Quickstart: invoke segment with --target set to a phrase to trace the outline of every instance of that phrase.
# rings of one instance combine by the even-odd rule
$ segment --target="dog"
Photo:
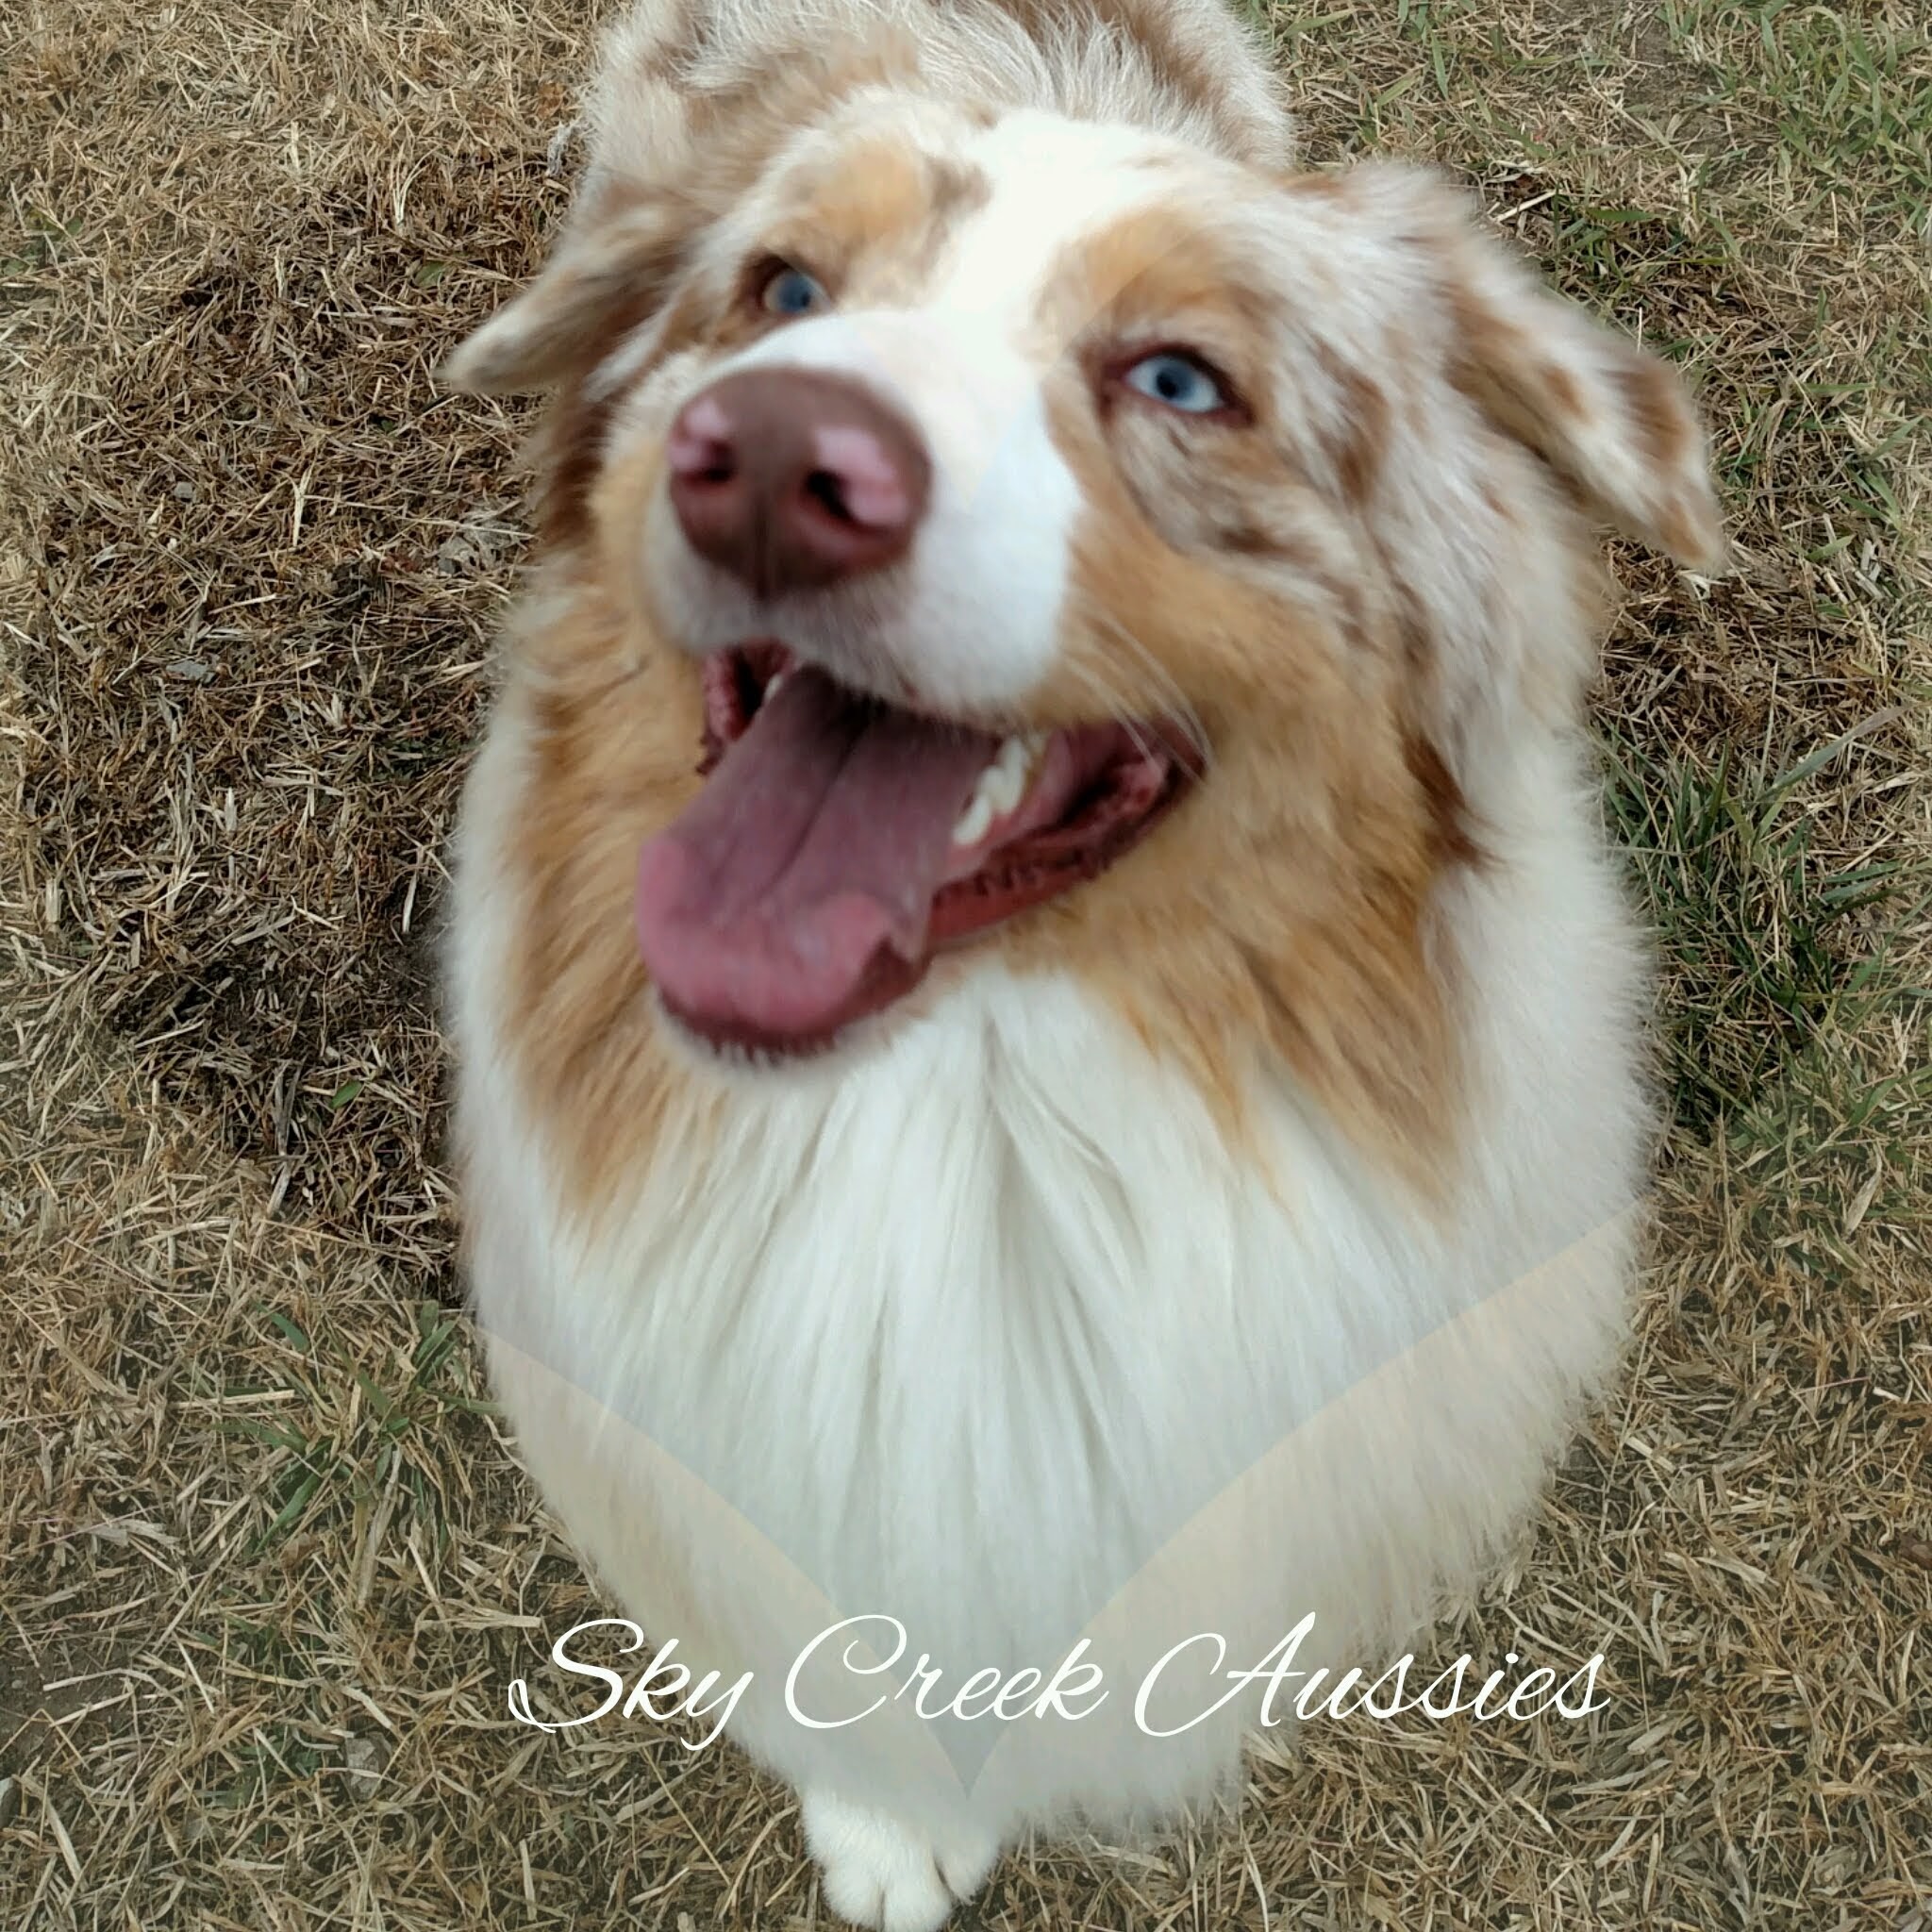
[[[1544,291],[1442,179],[1392,162],[1308,174],[1262,53],[1206,0],[645,0],[608,39],[574,209],[545,268],[451,357],[455,388],[550,393],[531,447],[539,542],[457,825],[446,973],[467,1272],[493,1382],[533,1475],[612,1593],[691,1670],[750,1674],[729,1735],[793,1788],[828,1907],[859,1924],[927,1932],[1030,1830],[1156,1822],[1229,1790],[1267,1686],[1228,1670],[1313,1611],[1298,1669],[1392,1641],[1493,1559],[1621,1356],[1653,1120],[1642,1059],[1645,952],[1601,832],[1581,717],[1605,613],[1594,523],[1713,572],[1724,554],[1699,417],[1674,371]]]

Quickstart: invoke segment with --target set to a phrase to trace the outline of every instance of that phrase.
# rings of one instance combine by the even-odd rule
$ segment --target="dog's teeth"
[[[992,802],[977,788],[953,830],[952,841],[955,846],[967,847],[977,843],[989,830],[994,815]]]
[[[969,846],[982,840],[994,821],[1014,811],[1024,797],[1039,756],[1046,741],[1045,733],[1006,737],[994,758],[980,774],[973,792],[951,836],[955,845]]]
[[[1024,770],[1007,759],[1004,753],[982,776],[979,782],[979,791],[991,801],[995,816],[1002,816],[1011,811],[1018,804],[1023,793],[1025,780]]]
[[[774,696],[789,675],[788,672],[781,671],[773,675],[764,689],[763,701],[768,702]]]

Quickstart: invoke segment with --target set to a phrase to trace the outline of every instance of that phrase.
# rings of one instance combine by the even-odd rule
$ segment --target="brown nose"
[[[693,548],[762,596],[817,588],[881,567],[905,552],[926,506],[931,465],[917,435],[898,415],[852,378],[811,370],[772,368],[742,371],[717,381],[685,405],[671,429],[668,447],[670,498],[682,528]]]

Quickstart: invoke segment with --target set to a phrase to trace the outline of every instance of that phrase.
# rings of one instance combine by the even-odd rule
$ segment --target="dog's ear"
[[[502,394],[544,389],[597,358],[624,330],[641,324],[662,305],[684,265],[694,224],[668,194],[585,225],[565,238],[538,278],[510,300],[455,350],[437,372],[439,381],[447,388],[481,394]]]
[[[1714,573],[1724,569],[1726,553],[1704,430],[1685,382],[1675,368],[1535,285],[1497,242],[1472,236],[1452,294],[1458,329],[1458,375],[1494,421],[1540,455],[1618,528],[1688,566]]]
[[[1429,249],[1454,337],[1447,348],[1454,378],[1497,425],[1540,455],[1590,505],[1619,529],[1689,566],[1715,573],[1725,567],[1726,554],[1703,428],[1684,379],[1673,365],[1592,320],[1583,309],[1545,290],[1451,185],[1420,170],[1384,166],[1362,170],[1372,192],[1401,199],[1407,238]]]

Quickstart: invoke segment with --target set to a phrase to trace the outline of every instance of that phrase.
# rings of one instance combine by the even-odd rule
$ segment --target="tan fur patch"
[[[518,700],[527,720],[525,775],[507,859],[516,914],[508,1028],[526,1088],[588,1203],[610,1199],[610,1182],[643,1156],[658,1132],[676,1090],[684,1085],[650,1011],[648,981],[628,918],[639,851],[696,793],[702,715],[696,671],[690,663],[628,633],[630,621],[586,577],[553,624],[520,642]]]
[[[785,215],[771,235],[774,253],[810,266],[814,272],[842,279],[858,258],[872,251],[901,246],[908,232],[924,224],[931,205],[924,159],[906,140],[882,134],[841,148],[824,166],[793,180]]]
[[[1348,363],[1325,345],[1318,351],[1317,361],[1334,387],[1341,407],[1337,431],[1324,439],[1325,452],[1347,501],[1358,508],[1367,503],[1378,483],[1391,441],[1391,407],[1385,389],[1363,371]]]
[[[988,202],[992,187],[980,169],[919,150],[901,136],[881,135],[841,149],[821,176],[808,175],[796,184],[789,207],[771,238],[774,252],[827,279],[837,294],[867,303],[907,302],[924,286],[941,252],[962,223]]]
[[[1183,1062],[1240,1132],[1258,1036],[1358,1141],[1430,1191],[1445,1182],[1458,1110],[1460,1075],[1442,971],[1431,955],[1429,898],[1442,873],[1469,850],[1447,770],[1422,749],[1407,718],[1392,625],[1359,591],[1341,552],[1325,557],[1313,525],[1292,569],[1293,597],[1264,570],[1238,574],[1218,557],[1176,551],[1141,516],[1086,409],[1062,389],[1050,408],[1054,433],[1091,506],[1076,533],[1061,669],[1040,698],[1042,712],[1093,716],[1107,692],[1124,716],[1163,716],[1185,690],[1214,760],[1206,779],[1151,841],[1077,893],[1017,926],[1008,941],[1016,958],[1070,966],[1103,990],[1156,1049]]]
[[[524,459],[536,477],[535,510],[540,545],[550,548],[566,546],[587,533],[590,494],[603,463],[608,431],[623,395],[619,391],[592,392],[587,378],[632,332],[647,322],[661,299],[657,291],[641,287],[634,294],[590,318],[579,339],[575,366],[558,391],[532,437]],[[682,335],[696,322],[694,313],[680,328],[674,324],[674,334]],[[695,299],[688,295],[684,300],[695,309]]]
[[[1637,443],[1659,478],[1689,476],[1701,483],[1703,474],[1697,425],[1674,372],[1659,362],[1635,358],[1611,373],[1610,385]],[[1715,544],[1709,518],[1694,501],[1694,491],[1679,490],[1659,516],[1659,535],[1674,555],[1690,559],[1699,558]]]
[[[1049,273],[1040,312],[1041,339],[1056,346],[1102,330],[1118,338],[1144,334],[1147,347],[1185,336],[1238,366],[1227,372],[1245,387],[1259,383],[1267,364],[1265,349],[1270,319],[1264,300],[1247,289],[1217,238],[1182,206],[1158,203],[1072,243]]]

